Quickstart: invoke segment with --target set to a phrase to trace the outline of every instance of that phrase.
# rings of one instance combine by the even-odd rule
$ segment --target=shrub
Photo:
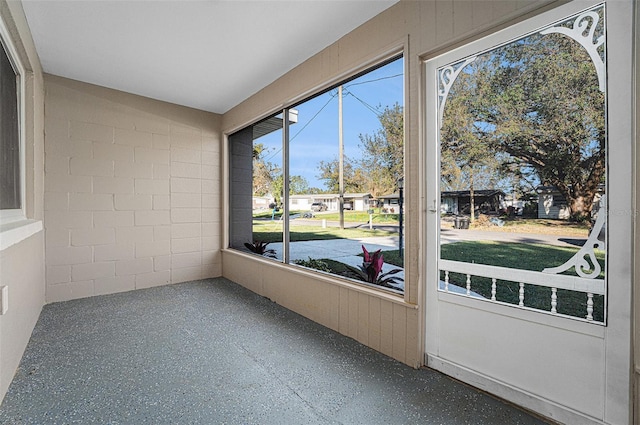
[[[295,264],[300,266],[309,268],[325,272],[331,273],[332,270],[328,263],[324,261],[316,259],[309,257],[308,260],[304,260],[300,259],[294,261]]]
[[[266,249],[270,242],[256,241],[252,242],[254,243],[244,243],[244,246],[250,251],[257,254],[267,257],[272,258],[276,258],[276,251],[273,249]]]

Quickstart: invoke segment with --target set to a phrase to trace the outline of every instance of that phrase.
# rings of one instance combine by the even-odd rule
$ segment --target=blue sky
[[[361,155],[359,146],[361,134],[374,134],[381,126],[376,114],[387,106],[391,106],[397,103],[403,106],[403,62],[402,58],[343,85],[343,128],[345,155],[352,159],[358,159]],[[325,188],[323,182],[317,179],[319,161],[330,161],[338,157],[339,142],[338,133],[338,103],[337,88],[324,94],[311,99],[297,106],[298,114],[298,122],[290,127],[290,175],[302,175],[308,182],[310,187]],[[256,140],[255,143],[262,143],[268,148],[270,153],[266,155],[267,159],[277,165],[282,165],[282,133],[278,131]]]

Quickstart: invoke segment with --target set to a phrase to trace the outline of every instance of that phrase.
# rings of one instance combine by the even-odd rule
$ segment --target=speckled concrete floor
[[[543,424],[538,419],[431,370],[414,370],[283,308],[224,279],[201,281],[53,304],[44,308],[19,369],[0,409],[0,424],[389,424]]]

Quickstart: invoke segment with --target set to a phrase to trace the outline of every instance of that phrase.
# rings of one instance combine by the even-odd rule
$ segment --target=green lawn
[[[300,226],[296,225],[291,227],[290,232],[290,241],[293,242],[315,240],[344,239],[353,239],[369,237],[390,236],[395,234],[393,233],[381,230],[357,229],[341,229],[332,227],[322,228],[319,226]],[[253,237],[255,241],[274,242],[282,242],[282,223],[278,221],[268,221],[254,220],[253,225]]]
[[[267,210],[265,210],[261,212],[254,213],[253,216],[254,220],[257,219],[271,219],[273,213],[271,209]],[[281,218],[283,214],[283,210],[281,208],[280,210],[276,212],[274,217],[277,219]],[[290,216],[298,214],[302,214],[306,211],[290,211],[289,214]]]
[[[577,252],[579,248],[559,247],[546,245],[511,243],[497,243],[496,242],[460,242],[442,245],[441,250],[441,256],[445,259],[537,271],[547,267],[555,267],[561,265]],[[558,303],[557,307],[558,313],[584,318],[586,314],[586,294],[558,289],[557,297]],[[525,306],[548,311],[551,307],[551,289],[532,285],[525,285]],[[518,304],[518,298],[519,288],[518,283],[498,281],[496,296],[498,301],[514,304]],[[487,298],[491,298],[491,279],[476,277],[472,279],[472,290]],[[594,320],[603,322],[604,314],[604,296],[594,295]],[[455,273],[450,273],[450,282],[462,287],[466,287],[466,276]],[[604,253],[598,251],[596,255],[601,266],[604,270]],[[575,275],[575,271],[571,269],[565,273]],[[514,270],[514,278],[517,278],[517,271]],[[604,279],[604,271],[600,277]],[[440,278],[444,280],[444,272]]]
[[[397,224],[399,219],[399,214],[384,214],[379,212],[378,208],[373,215],[373,223],[382,224]],[[365,223],[369,221],[369,214],[365,211],[344,211],[344,222],[360,222]],[[314,213],[314,220],[320,220],[325,219],[329,221],[339,221],[340,217],[339,212],[332,212],[330,213]]]
[[[377,224],[397,224],[399,219],[398,214],[389,214],[381,213],[378,207],[373,215],[373,222]],[[369,214],[365,211],[344,211],[344,222],[356,222],[365,223],[369,221]],[[309,219],[320,221],[324,219],[331,221],[340,221],[340,216],[338,212],[324,212],[320,213],[314,212],[310,212],[315,216]],[[272,210],[265,210],[253,214],[253,219],[272,219]],[[298,210],[294,211],[290,211],[289,215],[292,216],[300,214],[308,213],[311,211],[303,211]],[[279,219],[282,217],[283,211],[281,210],[276,212],[274,218]]]

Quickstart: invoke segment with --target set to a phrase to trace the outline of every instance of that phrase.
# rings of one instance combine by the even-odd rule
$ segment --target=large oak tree
[[[537,33],[478,56],[469,68],[461,72],[453,87],[445,109],[444,129],[448,131],[455,125],[454,121],[463,122],[463,129],[456,132],[466,134],[469,150],[463,154],[471,159],[484,149],[496,155],[507,155],[524,170],[528,169],[534,171],[541,184],[555,187],[565,196],[572,220],[581,221],[590,217],[593,201],[600,184],[604,181],[606,170],[605,94],[599,90],[598,79],[594,64],[585,49],[573,39],[559,34],[544,35]],[[467,119],[456,118],[460,112],[446,114],[450,104],[453,110],[463,104]],[[446,150],[455,141],[447,136],[442,146]],[[467,84],[468,90],[460,89]]]

